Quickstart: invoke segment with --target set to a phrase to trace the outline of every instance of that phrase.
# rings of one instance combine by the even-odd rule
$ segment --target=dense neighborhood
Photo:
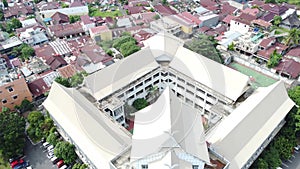
[[[37,167],[27,149],[28,145],[38,147],[41,156],[45,156],[49,166],[62,169],[104,168],[108,166],[115,169],[136,168],[146,169],[158,167],[154,161],[160,159],[170,168],[183,168],[202,169],[245,168],[262,169],[286,167],[286,160],[290,160],[299,149],[300,123],[300,76],[300,1],[286,0],[146,0],[61,0],[55,1],[33,0],[1,0],[0,5],[0,164],[1,169],[43,168],[48,169],[46,165]],[[181,117],[174,107],[183,101],[182,111],[201,112],[200,127],[192,127],[193,133],[187,136],[192,145],[205,142],[199,146],[192,147],[172,136],[173,140],[168,140],[157,147],[151,146],[153,150],[160,149],[159,152],[137,152],[146,145],[128,140],[142,137],[141,131],[147,127],[134,121],[143,119],[143,111],[160,111],[159,102],[170,107],[164,112],[174,114],[183,119],[198,119],[196,116]],[[235,112],[243,112],[241,107],[249,107],[249,114],[256,113],[252,118],[260,118],[262,111],[266,111],[263,118],[272,131],[265,132],[253,128],[253,139],[264,132],[267,138],[257,145],[250,156],[245,151],[257,141],[249,139],[241,144],[241,149],[233,153],[224,146],[230,139],[218,142],[218,138],[213,133],[222,131],[219,126],[227,126],[222,121]],[[90,157],[98,147],[86,148],[83,143],[91,144],[105,138],[101,137],[113,138],[110,145],[106,142],[100,147],[113,146],[122,148],[110,150],[116,154],[104,154],[99,161]],[[82,145],[77,143],[75,136],[71,131],[72,124],[75,132],[78,118],[78,133],[93,132],[93,127],[99,132],[111,134],[92,133],[82,140]],[[170,135],[175,135],[180,128],[189,133],[186,122],[178,124],[172,117],[168,120],[176,129],[166,127]],[[177,162],[173,167],[163,156],[169,153]],[[275,124],[267,123],[277,113],[280,120]],[[162,153],[161,147],[172,147],[172,151]],[[66,116],[73,120],[73,124],[60,120]],[[232,131],[223,132],[236,139],[232,126]],[[267,108],[262,108],[263,102],[265,107],[272,107],[272,112],[268,114]],[[80,126],[84,123],[91,123],[92,127]],[[56,113],[63,110],[67,113],[64,116]],[[202,136],[199,140],[194,136],[194,132]],[[273,102],[266,99],[282,97]],[[235,130],[246,133],[249,129],[239,130]],[[222,81],[216,80],[220,74]],[[109,164],[101,164],[109,159]],[[149,129],[149,133],[156,132]]]

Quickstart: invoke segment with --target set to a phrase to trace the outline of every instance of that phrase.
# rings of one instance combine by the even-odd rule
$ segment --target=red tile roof
[[[278,51],[276,52],[281,54],[281,53],[285,50],[289,47],[282,44],[276,42],[276,43],[267,49],[258,51],[257,55],[267,60],[271,57],[270,56],[273,52],[274,50]]]
[[[102,48],[97,45],[86,45],[81,48],[81,52],[85,54],[93,63],[98,63],[100,62],[105,63],[112,60],[112,57],[108,56]]]
[[[52,70],[55,70],[60,67],[64,65],[67,65],[67,63],[62,57],[58,56],[54,56],[50,57],[47,61],[46,59],[46,64],[48,64]]]
[[[73,35],[81,33],[84,33],[84,31],[81,24],[79,23],[81,22],[76,22],[72,24],[67,24],[61,25],[63,24],[57,25],[49,26],[50,31],[54,33],[53,34],[57,37],[62,37],[66,36]]]
[[[80,18],[81,22],[85,25],[94,23],[90,17],[91,16],[85,15],[84,15],[80,16]]]
[[[29,83],[28,84],[29,89],[34,97],[37,97],[41,95],[50,90],[50,86],[47,85],[43,79],[44,78],[40,78],[38,79],[37,79]]]
[[[108,29],[107,25],[102,25],[104,26],[100,26],[94,27],[90,29],[93,34],[98,34],[109,31],[109,27]]]
[[[43,60],[47,60],[55,54],[55,52],[51,46],[49,45],[45,45],[41,47],[36,47],[34,48],[36,56],[37,56],[43,59]]]
[[[241,15],[231,20],[234,20],[238,22],[243,23],[247,25],[250,25],[252,21],[256,19],[256,16],[251,15],[243,13]]]
[[[67,78],[71,77],[77,73],[75,72],[77,72],[75,67],[73,66],[75,65],[68,65],[57,69],[59,73],[62,77]]]
[[[286,55],[288,56],[299,57],[300,59],[300,47],[296,47],[298,48],[294,48],[289,51]]]
[[[58,12],[54,13],[51,17],[53,21],[54,24],[68,23],[69,22],[69,18],[68,15]]]
[[[227,15],[222,21],[228,24],[230,24],[230,21],[236,17],[232,15]]]
[[[127,7],[129,8],[127,9],[129,13],[130,14],[134,14],[141,13],[146,9],[142,6],[135,6],[131,7]]]
[[[200,25],[201,21],[198,17],[195,16],[188,12],[182,12],[181,15],[182,18],[190,22],[194,23],[198,25]]]
[[[267,28],[271,26],[272,26],[272,24],[264,20],[260,19],[255,19],[257,20],[254,20],[250,23],[255,24],[256,24],[263,27]]]
[[[292,59],[290,59],[284,58],[275,69],[276,69],[276,71],[280,73],[284,73],[288,74],[293,78],[297,78],[299,76],[300,70],[300,63],[297,62]]]
[[[168,6],[161,5],[157,5],[153,7],[155,8],[154,9],[162,15],[164,15],[164,16],[176,14],[176,11],[175,11]]]
[[[276,39],[274,37],[270,37],[270,38],[263,39],[260,43],[259,46],[264,47],[262,48],[267,48],[273,41],[274,43]]]

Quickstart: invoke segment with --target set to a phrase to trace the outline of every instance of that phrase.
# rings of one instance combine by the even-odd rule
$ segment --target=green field
[[[90,7],[90,16],[95,16],[106,17],[110,17],[114,18],[120,16],[122,16],[122,14],[119,10],[113,11],[103,11],[103,12],[96,8],[92,7],[91,9]]]
[[[260,73],[252,69],[237,63],[234,62],[229,65],[229,66],[234,69],[246,75],[250,76],[252,80],[251,79],[252,84],[255,88],[260,87],[265,87],[270,85],[278,81],[270,77]]]

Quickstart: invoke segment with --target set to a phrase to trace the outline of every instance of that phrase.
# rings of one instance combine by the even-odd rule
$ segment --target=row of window
[[[7,103],[7,99],[3,98],[5,99],[2,99],[2,103],[5,104]],[[15,95],[11,97],[14,99],[15,101],[18,97],[18,95]]]
[[[8,87],[5,88],[9,91],[7,92],[13,92],[14,90],[12,86],[10,86]],[[0,91],[1,94],[3,92],[1,91]]]

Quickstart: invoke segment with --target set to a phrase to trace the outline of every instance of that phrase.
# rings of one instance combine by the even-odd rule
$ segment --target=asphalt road
[[[57,167],[51,163],[51,161],[47,158],[46,153],[47,152],[43,152],[44,150],[45,149],[41,148],[42,144],[40,143],[36,145],[32,145],[30,141],[27,139],[26,138],[25,156],[24,160],[27,161],[29,160],[29,162],[33,169],[56,169]]]
[[[283,161],[282,168],[285,169],[300,169],[300,151],[295,151],[295,152],[291,159],[287,160],[288,161]]]

